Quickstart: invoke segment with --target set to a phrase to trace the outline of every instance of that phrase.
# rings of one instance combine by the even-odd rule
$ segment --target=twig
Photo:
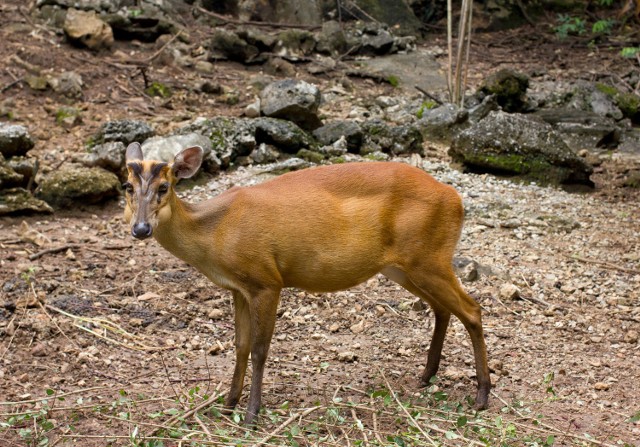
[[[294,414],[269,434],[252,446],[254,447],[258,447],[265,444],[272,438],[298,418],[302,418],[315,411],[324,407],[320,405],[318,406],[312,407],[305,410],[303,412]]]
[[[588,263],[602,266],[610,269],[622,271],[627,273],[640,274],[640,270],[637,270],[624,267],[608,262],[604,261],[600,261],[582,257],[574,254],[575,255],[565,255],[570,259],[585,263]]]
[[[107,386],[97,386],[95,387],[91,387],[59,394],[57,394],[54,396],[49,396],[43,397],[36,399],[20,401],[12,402],[0,402],[0,405],[22,405],[30,403],[35,403],[40,402],[43,400],[58,398],[70,395],[82,393],[95,390],[107,388]]]
[[[81,246],[78,244],[67,244],[62,246],[43,250],[33,254],[29,256],[29,260],[34,260],[39,259],[39,258],[48,254],[56,253],[67,250],[68,249],[77,248]]]
[[[380,445],[384,445],[384,443],[379,434],[377,426],[377,411],[374,409],[372,409],[371,415],[372,413],[373,431],[375,436]],[[372,397],[371,396],[370,401],[372,406],[374,406],[375,405]]]
[[[164,423],[163,428],[169,427],[180,421],[188,418],[203,408],[214,403],[219,397],[224,395],[226,393],[223,392],[211,397],[190,410],[181,415],[179,414],[172,417],[165,422]],[[155,436],[160,429],[160,427],[153,432],[152,431],[151,436]]]
[[[363,436],[364,440],[364,445],[367,446],[369,445],[369,441],[365,431],[360,420],[358,419],[354,408],[352,406],[351,408],[351,415],[355,422],[357,427],[359,428]]]
[[[20,78],[18,79],[17,79],[8,84],[1,89],[0,88],[0,93],[4,93],[6,91],[10,89],[16,85],[24,81],[22,80],[24,79]]]
[[[415,88],[420,92],[426,96],[431,99],[439,105],[443,105],[443,102],[441,101],[436,97],[419,86],[415,84],[414,88]]]
[[[402,405],[395,392],[394,392],[383,371],[379,369],[379,371],[388,389],[396,402],[416,428],[418,429],[423,436],[429,443],[435,447],[439,444],[436,444],[432,437],[431,437],[424,431],[420,425],[407,410],[404,405]]]

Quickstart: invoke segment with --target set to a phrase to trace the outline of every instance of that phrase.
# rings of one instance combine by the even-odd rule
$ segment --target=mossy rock
[[[326,157],[322,154],[311,150],[305,149],[301,149],[297,152],[296,156],[312,163],[319,164],[323,162]]]
[[[622,92],[615,87],[601,83],[597,83],[595,88],[604,93],[612,99],[620,110],[625,118],[629,118],[634,124],[640,124],[640,96],[636,95],[632,93]]]
[[[36,192],[37,197],[58,208],[73,207],[96,204],[112,198],[118,197],[120,189],[120,181],[115,174],[100,168],[91,168],[72,166],[63,169],[54,171],[42,178]]]
[[[52,213],[53,209],[45,201],[36,198],[28,191],[22,188],[12,188],[0,191],[0,216],[7,215],[17,215],[39,213]]]
[[[521,111],[525,103],[525,99],[526,91],[529,85],[529,79],[527,75],[508,69],[503,69],[490,75],[484,80],[479,90],[484,93],[495,95],[498,104],[507,112],[517,112]]]

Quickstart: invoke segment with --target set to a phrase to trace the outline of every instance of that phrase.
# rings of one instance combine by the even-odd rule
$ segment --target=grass
[[[150,396],[121,389],[111,398],[104,397],[112,391],[105,387],[95,387],[64,393],[46,388],[42,397],[18,402],[0,402],[0,432],[3,437],[30,447],[63,444],[152,447],[175,445],[194,446],[224,445],[229,446],[296,446],[311,445],[336,446],[511,446],[549,447],[554,445],[585,446],[613,446],[594,438],[584,431],[576,432],[555,426],[543,415],[545,405],[558,398],[553,388],[553,374],[546,374],[540,381],[541,389],[547,397],[537,401],[518,399],[508,402],[494,393],[491,410],[479,412],[472,409],[470,398],[452,399],[434,383],[421,392],[408,395],[395,390],[383,371],[379,371],[379,384],[375,389],[361,390],[348,386],[337,385],[333,395],[308,407],[299,407],[288,401],[275,408],[263,409],[258,429],[250,430],[242,426],[242,409],[229,415],[223,415],[221,385],[214,389],[197,385],[190,388],[173,388],[173,395]],[[90,420],[99,421],[105,432],[96,432],[82,427]],[[629,416],[629,423],[640,418],[639,413]],[[616,444],[630,447],[634,444]]]

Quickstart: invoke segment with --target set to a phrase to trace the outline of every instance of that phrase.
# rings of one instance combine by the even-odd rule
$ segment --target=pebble
[[[594,389],[600,391],[605,391],[609,389],[609,384],[602,382],[598,382],[594,384]]]
[[[521,293],[519,288],[513,284],[509,283],[504,283],[500,288],[499,293],[499,297],[503,300],[512,301],[521,297]]]
[[[357,359],[357,355],[352,351],[346,351],[338,353],[338,360],[342,362],[353,362]]]

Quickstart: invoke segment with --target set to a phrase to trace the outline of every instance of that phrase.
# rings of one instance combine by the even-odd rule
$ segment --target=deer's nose
[[[152,232],[151,225],[147,222],[141,222],[133,225],[131,233],[132,233],[132,236],[138,239],[145,239],[151,236]]]

